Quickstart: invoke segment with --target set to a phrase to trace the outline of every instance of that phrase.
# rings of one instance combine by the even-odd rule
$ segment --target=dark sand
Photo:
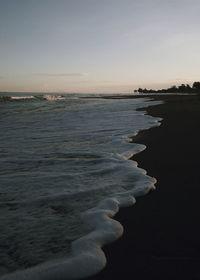
[[[200,146],[200,96],[170,96],[166,97],[156,97],[157,100],[165,100],[165,104],[147,108],[148,114],[154,116],[158,116],[164,118],[160,127],[141,132],[134,138],[134,142],[146,144],[147,149],[143,152],[133,157],[138,162],[140,167],[146,169],[147,173],[157,179],[157,190],[143,197],[137,199],[136,205],[132,207],[121,209],[115,218],[124,226],[125,231],[122,238],[104,248],[107,257],[108,263],[106,268],[96,276],[89,278],[94,280],[105,279],[132,279],[141,280],[160,279],[158,280],[185,279],[189,280],[196,279],[200,279]]]

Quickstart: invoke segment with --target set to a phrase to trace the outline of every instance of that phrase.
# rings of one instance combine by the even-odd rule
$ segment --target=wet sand
[[[200,96],[158,96],[153,99],[166,101],[163,105],[153,106],[145,109],[150,115],[164,118],[160,127],[140,132],[137,136],[133,138],[133,142],[146,144],[147,148],[144,152],[134,156],[140,167],[146,170],[149,175],[157,178],[156,190],[145,196],[137,199],[136,205],[132,207],[121,209],[115,218],[124,226],[124,234],[121,239],[103,248],[107,257],[108,263],[105,269],[97,275],[90,278],[95,280],[106,279],[131,279],[139,280],[150,279],[168,280],[175,279],[200,279],[200,146]]]

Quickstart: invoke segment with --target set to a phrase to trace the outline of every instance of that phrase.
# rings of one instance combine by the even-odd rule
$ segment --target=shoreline
[[[157,179],[156,191],[138,199],[136,205],[132,207],[121,209],[114,218],[124,226],[124,233],[121,239],[109,245],[105,246],[104,251],[107,258],[107,265],[105,269],[94,277],[86,278],[95,280],[119,278],[119,275],[126,275],[126,279],[134,279],[138,280],[149,279],[200,279],[200,231],[199,178],[198,174],[199,160],[200,155],[198,146],[200,142],[200,136],[198,132],[200,124],[200,96],[154,96],[152,100],[158,100],[165,101],[164,104],[153,106],[143,109],[150,115],[163,118],[161,126],[148,129],[150,130],[141,131],[133,138],[133,142],[147,145],[146,150],[134,156],[133,159],[138,162],[138,166],[148,171],[147,174]]]
[[[17,269],[12,271],[7,270],[6,274],[6,268],[1,267],[3,275],[1,279],[18,279],[26,277],[24,276],[30,274],[29,279],[37,278],[37,273],[43,279],[55,278],[52,276],[59,273],[59,271],[65,271],[65,277],[69,278],[72,277],[76,279],[97,273],[99,271],[104,267],[106,261],[102,251],[100,249],[102,244],[108,243],[108,240],[116,240],[123,232],[122,226],[113,219],[109,219],[118,211],[119,207],[130,205],[135,203],[134,194],[127,195],[127,199],[123,199],[125,198],[119,194],[111,198],[105,197],[93,210],[92,208],[84,213],[83,219],[86,223],[91,225],[94,230],[88,234],[72,242],[72,253],[68,259],[55,260],[38,263],[37,265],[24,267],[22,262],[22,266]],[[133,148],[132,153],[130,152],[126,155],[124,155],[123,163],[130,165],[130,173],[132,173],[134,169],[132,169],[132,162],[128,160],[128,155],[135,153],[140,151],[145,147],[134,147],[132,144]],[[155,181],[150,178],[146,178],[142,171],[137,170],[136,175],[144,177],[144,181],[148,186],[143,190],[145,192],[152,188]],[[129,133],[125,134],[123,132],[121,139],[128,143],[127,148],[131,147],[128,135],[130,135],[132,130],[128,129]],[[149,124],[146,121],[144,127],[148,127],[152,125],[157,125],[157,120],[152,119],[147,117]],[[135,106],[138,107],[148,106],[149,103],[145,103],[142,98],[139,102],[140,106]],[[82,271],[71,268],[79,267],[83,266]],[[123,128],[127,129],[125,124],[127,119],[126,117],[123,123]],[[70,269],[74,271],[73,276],[69,274]],[[133,113],[132,112],[133,105],[127,112]],[[126,178],[126,169],[125,173],[121,176]],[[152,106],[156,102],[149,102]],[[139,114],[143,120],[143,113]],[[34,247],[30,254],[34,254]],[[129,102],[124,101],[127,106]],[[135,104],[135,100],[132,100],[132,103]],[[135,127],[135,134],[138,131]],[[130,128],[132,127],[132,123],[130,122]],[[21,257],[21,252],[17,255]],[[120,111],[117,110],[118,116]],[[137,195],[141,194],[140,190]],[[22,257],[23,255],[23,247],[22,249]],[[133,180],[136,178],[133,175]],[[126,107],[122,107],[126,110]],[[137,182],[142,182],[143,180]],[[120,100],[119,104],[121,104]],[[113,119],[114,123],[115,119]]]

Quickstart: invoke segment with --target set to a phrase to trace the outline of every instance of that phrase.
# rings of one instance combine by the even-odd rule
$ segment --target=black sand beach
[[[123,236],[120,240],[109,245],[104,248],[108,261],[107,267],[97,275],[90,278],[95,280],[106,279],[137,279],[135,280],[152,279],[167,280],[176,279],[200,279],[200,175],[200,134],[199,130],[200,126],[200,96],[166,96],[164,97],[155,97],[155,99],[166,101],[163,105],[154,106],[147,109],[148,114],[163,118],[162,125],[158,128],[153,128],[146,131],[140,132],[138,136],[134,137],[133,141],[137,143],[142,143],[146,145],[147,149],[134,157],[140,167],[146,169],[147,173],[157,179],[156,191],[152,192],[146,196],[138,198],[135,206],[128,208],[121,209],[115,218],[123,225],[125,231]]]

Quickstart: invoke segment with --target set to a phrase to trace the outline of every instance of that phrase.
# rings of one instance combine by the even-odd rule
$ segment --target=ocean
[[[106,98],[102,95],[85,96],[76,94],[54,95],[17,93],[0,95],[0,207],[1,211],[0,226],[0,279],[61,279],[81,279],[97,273],[105,266],[106,262],[101,246],[113,241],[120,237],[123,233],[123,227],[112,218],[120,208],[133,205],[137,197],[145,194],[150,190],[155,188],[155,179],[147,175],[145,170],[138,168],[135,160],[130,160],[133,155],[144,150],[144,145],[132,143],[132,137],[140,131],[160,124],[161,119],[152,117],[145,114],[145,109],[136,110],[161,103],[147,98],[119,98]]]

